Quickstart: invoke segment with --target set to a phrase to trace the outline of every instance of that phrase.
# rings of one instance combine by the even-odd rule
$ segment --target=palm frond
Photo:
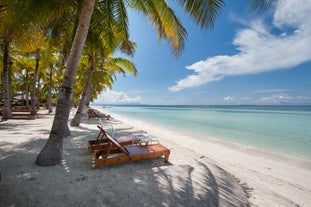
[[[177,57],[184,49],[184,45],[187,34],[186,29],[184,28],[172,9],[170,7],[165,0],[132,0],[129,4],[130,7],[144,14],[147,18],[150,24],[156,29],[158,33],[158,37],[159,41],[164,38],[168,40],[171,50]]]
[[[126,72],[130,73],[132,75],[136,76],[137,74],[137,70],[134,63],[126,59],[122,58],[113,58],[105,64],[105,68],[113,73],[117,73],[116,72],[123,74],[124,76]]]
[[[225,4],[223,0],[177,0],[177,1],[183,8],[186,12],[190,14],[190,15],[195,21],[202,29],[213,29],[214,27],[215,20],[219,17],[221,10],[224,6]]]
[[[280,2],[280,0],[250,0],[250,5],[249,9],[251,13],[254,13],[266,11],[267,9],[271,8],[271,6],[276,4]]]
[[[124,40],[126,41],[123,41],[119,47],[119,48],[121,52],[133,57],[137,46],[136,47],[136,43],[128,40]]]
[[[123,41],[127,41],[129,38],[128,20],[127,13],[123,0],[111,0],[109,1],[103,1],[99,2],[97,7],[95,8],[94,13],[92,18],[91,29],[94,33],[98,33],[98,36],[104,41],[107,48],[115,48]]]

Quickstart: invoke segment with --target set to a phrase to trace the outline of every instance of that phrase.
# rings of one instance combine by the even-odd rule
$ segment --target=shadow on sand
[[[172,163],[165,164],[162,159],[145,160],[103,167],[95,170],[92,166],[93,155],[87,153],[87,140],[95,138],[98,132],[97,127],[89,128],[81,126],[76,128],[71,128],[71,136],[64,140],[64,151],[62,164],[49,167],[39,167],[34,164],[37,155],[45,143],[46,139],[34,138],[28,141],[14,145],[0,139],[0,152],[1,156],[0,169],[2,176],[2,182],[0,186],[0,203],[4,206],[54,206],[63,200],[63,206],[212,206],[249,206],[248,198],[250,190],[233,176],[222,169],[207,158],[203,157],[193,160],[193,163],[187,163],[180,165]],[[31,132],[31,123],[22,123],[25,128],[29,128],[28,133],[38,133],[38,131]],[[116,134],[126,134],[127,128],[121,128]],[[15,130],[8,125],[0,130]],[[41,132],[47,138],[45,129]],[[177,156],[188,156],[186,154]],[[96,126],[96,119],[93,124]]]

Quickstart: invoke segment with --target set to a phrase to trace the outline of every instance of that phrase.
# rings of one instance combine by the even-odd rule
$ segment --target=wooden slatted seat
[[[98,150],[103,149],[103,150],[108,148],[108,138],[106,137],[110,136],[113,139],[117,140],[118,143],[120,143],[120,145],[125,146],[130,145],[137,144],[141,141],[135,136],[123,136],[118,138],[114,138],[109,135],[102,127],[98,126],[97,126],[99,129],[99,133],[96,139],[94,140],[89,140],[88,143],[88,148],[91,153],[92,153],[96,150]]]
[[[25,117],[34,119],[39,117],[37,113],[38,111],[38,109],[23,108],[19,109],[18,108],[16,109],[11,109],[12,114],[13,118],[19,117],[21,118]],[[3,112],[2,108],[1,110],[0,108],[0,116],[2,116]]]

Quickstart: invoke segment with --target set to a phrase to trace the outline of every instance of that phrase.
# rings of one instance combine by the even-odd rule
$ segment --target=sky
[[[104,91],[93,103],[98,104],[144,104],[167,105],[263,105],[311,105],[311,0],[281,0],[280,4],[262,13],[254,14],[249,12],[248,1],[242,0],[228,1],[222,10],[213,30],[201,30],[190,17],[171,1],[167,1],[175,10],[178,17],[186,29],[188,34],[184,50],[181,55],[177,57],[172,53],[166,40],[158,41],[157,32],[151,27],[143,16],[133,11],[129,11],[130,39],[137,43],[137,49],[133,58],[116,53],[116,57],[123,57],[132,61],[136,66],[138,73],[137,77],[119,75],[111,90]]]

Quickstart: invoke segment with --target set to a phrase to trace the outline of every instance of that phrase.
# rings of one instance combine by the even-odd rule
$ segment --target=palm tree
[[[3,43],[3,91],[3,96],[4,102],[2,120],[5,120],[12,117],[11,108],[10,80],[10,63],[12,63],[10,59],[10,53],[11,45],[12,41],[16,40],[23,35],[23,31],[28,25],[29,21],[39,22],[44,19],[45,10],[38,10],[37,1],[21,1],[1,0],[0,7],[0,39]],[[36,11],[34,12],[28,12],[30,11]]]
[[[16,50],[14,54],[12,54],[12,62],[14,62],[11,69],[16,68],[16,70],[17,71],[13,72],[16,77],[16,79],[14,79],[15,84],[19,86],[17,90],[18,91],[20,91],[26,95],[26,106],[29,106],[29,81],[29,72],[33,66],[33,59],[29,58],[31,57],[25,57],[23,56],[18,52]]]
[[[63,139],[65,132],[68,120],[69,116],[72,99],[74,80],[78,64],[87,35],[95,3],[95,0],[84,0],[80,15],[75,37],[73,41],[70,53],[67,64],[67,69],[65,73],[64,79],[58,96],[56,112],[49,138],[46,144],[37,157],[36,164],[40,166],[47,166],[56,164],[60,163],[62,157],[63,145]]]
[[[120,21],[116,21],[113,15],[109,13],[105,16],[106,10],[105,12],[106,4],[100,4],[100,9],[96,9],[93,15],[90,28],[86,42],[84,54],[84,59],[83,57],[80,65],[86,68],[87,73],[82,95],[80,101],[79,106],[75,115],[71,122],[71,126],[79,126],[82,112],[86,102],[86,97],[87,93],[91,88],[91,79],[96,69],[102,69],[106,70],[107,65],[113,65],[113,69],[108,70],[107,69],[108,73],[120,72],[125,74],[125,70],[136,76],[137,71],[134,64],[123,64],[121,67],[115,63],[117,63],[116,59],[112,59],[112,55],[115,50],[122,47],[121,51],[128,55],[133,56],[136,44],[128,40],[128,34],[126,22]],[[123,63],[127,61],[123,59]],[[101,17],[105,17],[104,19]]]
[[[73,89],[73,85],[78,65],[78,62],[81,56],[83,46],[85,42],[89,26],[95,3],[95,0],[84,0],[80,14],[78,26],[75,35],[68,60],[66,73],[59,93],[57,104],[56,113],[49,139],[46,144],[37,157],[36,164],[42,166],[47,166],[61,163],[64,132],[67,125],[72,99]],[[128,0],[126,2],[129,7],[135,9],[145,15],[152,23],[157,30],[159,35],[159,39],[167,39],[173,52],[177,55],[181,53],[184,48],[184,41],[186,37],[186,30],[184,29],[176,16],[165,0]],[[200,0],[196,1],[190,0],[177,0],[177,3],[181,5],[184,10],[190,15],[201,28],[212,28],[215,20],[224,4],[224,0],[212,0],[206,1]],[[113,0],[109,1],[98,1],[97,4],[105,4],[108,6],[106,12],[114,13],[118,20],[125,22],[127,21],[125,2],[118,0]],[[267,0],[259,0],[263,1]]]
[[[49,113],[53,112],[52,103],[53,92],[52,94],[54,83],[54,77],[57,71],[58,70],[54,70],[54,67],[56,67],[56,63],[59,59],[59,53],[55,52],[50,52],[54,50],[50,48],[49,49],[46,54],[46,55],[50,54],[49,56],[45,56],[47,59],[47,69],[48,81],[45,81],[46,85],[48,86],[47,91],[47,101],[46,105]],[[59,79],[60,77],[58,76],[57,78]]]
[[[68,119],[72,100],[72,93],[74,80],[79,60],[82,52],[82,48],[85,42],[89,26],[95,3],[95,0],[89,0],[91,1],[84,0],[80,15],[79,21],[74,40],[72,45],[70,54],[68,59],[67,68],[61,89],[60,88],[57,104],[56,112],[50,136],[46,144],[37,157],[36,162],[37,165],[44,166],[52,165],[60,163],[62,156],[63,139]],[[178,54],[182,51],[186,34],[185,30],[173,12],[164,0],[157,1],[130,1],[132,2],[131,6],[140,10],[154,21],[157,27],[161,39],[162,38],[167,38],[171,45],[173,50]],[[102,8],[106,9],[106,12],[113,12],[115,16],[116,21],[121,21],[126,25],[127,19],[125,5],[123,1],[101,1],[97,4],[104,4]]]
[[[124,74],[126,73],[126,71],[133,75],[137,75],[137,71],[134,64],[132,62],[122,58],[104,58],[106,59],[104,63],[95,63],[94,59],[90,60],[92,61],[87,64],[88,66],[90,64],[88,71],[87,77],[84,85],[83,92],[81,96],[81,98],[77,111],[74,117],[71,122],[71,126],[78,126],[80,123],[81,116],[83,111],[83,109],[87,102],[87,97],[88,93],[92,94],[92,85],[103,85],[104,85],[105,89],[106,87],[110,88],[111,84],[112,78],[116,72]],[[96,76],[101,78],[101,79],[93,82],[93,84],[91,78],[94,77],[93,75],[97,68],[97,70],[102,70],[104,74],[103,76]],[[102,88],[99,90],[101,91],[104,89]],[[109,76],[108,78],[106,77]],[[98,83],[103,83],[101,84]]]
[[[6,120],[10,118],[12,118],[11,107],[10,81],[8,80],[10,79],[9,74],[9,62],[10,64],[9,56],[10,44],[14,31],[16,21],[14,21],[18,18],[12,18],[16,16],[16,12],[10,11],[6,6],[8,5],[1,5],[0,26],[0,38],[3,44],[3,73],[2,77],[3,87],[3,102],[4,104],[3,109],[2,120]]]

